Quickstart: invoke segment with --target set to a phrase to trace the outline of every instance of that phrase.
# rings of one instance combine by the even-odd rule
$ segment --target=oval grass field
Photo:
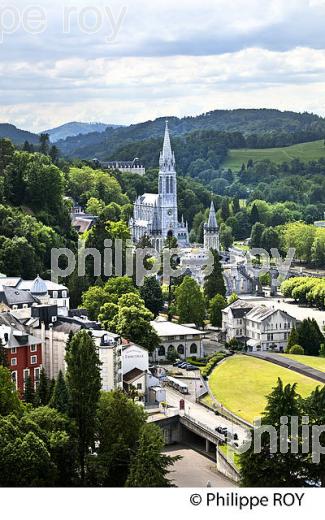
[[[308,395],[318,386],[323,386],[319,382],[290,370],[266,361],[249,356],[240,355],[236,355],[228,358],[217,367],[212,373],[209,378],[209,386],[216,399],[223,405],[235,414],[252,423],[255,418],[259,417],[265,408],[266,404],[266,396],[270,393],[277,382],[279,376],[285,384],[289,384],[297,383],[297,392],[304,397]]]

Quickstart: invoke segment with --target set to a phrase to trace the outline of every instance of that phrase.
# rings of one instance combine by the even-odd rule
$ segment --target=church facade
[[[157,251],[161,251],[167,237],[171,235],[177,239],[179,247],[189,247],[189,234],[187,221],[185,224],[183,217],[179,222],[178,210],[177,189],[177,180],[175,156],[172,150],[168,126],[168,121],[166,125],[163,148],[160,154],[159,167],[158,194],[146,193],[138,197],[134,204],[134,213],[129,223],[132,237],[135,243],[139,242],[144,236],[148,236],[153,246]]]

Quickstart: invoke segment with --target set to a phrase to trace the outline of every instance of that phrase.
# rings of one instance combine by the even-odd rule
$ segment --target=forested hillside
[[[30,132],[19,129],[15,126],[11,124],[4,123],[0,123],[0,138],[7,138],[11,140],[14,144],[19,145],[23,145],[26,140],[31,144],[37,144],[39,139],[38,135],[34,134]]]
[[[239,109],[237,110],[217,110],[194,117],[186,117],[182,118],[170,117],[169,122],[171,133],[173,138],[198,131],[211,131],[233,133],[238,134],[237,144],[232,148],[259,148],[285,146],[325,138],[325,120],[317,115],[305,113],[285,112],[268,109]],[[86,136],[71,137],[58,143],[63,155],[91,159],[95,156],[102,160],[106,160],[114,155],[118,149],[132,143],[139,141],[160,139],[164,132],[165,118],[158,119],[115,129],[108,129],[103,133],[95,132]],[[123,157],[123,159],[132,159],[132,157]]]

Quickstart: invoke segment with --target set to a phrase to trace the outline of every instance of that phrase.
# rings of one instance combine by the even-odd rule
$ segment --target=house
[[[254,305],[255,304],[239,299],[233,303],[222,310],[222,329],[224,332],[226,341],[229,341],[234,338],[238,339],[245,338],[246,334],[245,326],[245,322],[244,318],[249,311],[253,309]]]
[[[160,339],[160,345],[153,354],[152,357],[155,362],[166,360],[169,353],[175,351],[180,359],[185,359],[190,356],[197,357],[202,357],[204,354],[202,341],[205,336],[205,332],[197,329],[164,320],[158,318],[157,320],[151,322],[151,324],[158,335]]]
[[[146,172],[145,167],[143,166],[138,158],[135,158],[131,161],[115,161],[103,162],[99,163],[101,167],[105,169],[109,169],[118,170],[123,173],[134,173],[143,176]]]
[[[24,280],[19,277],[12,277],[0,276],[0,304],[6,305],[13,311],[19,311],[18,316],[24,318],[31,315],[30,309],[35,305],[42,304],[49,304],[56,305],[58,309],[58,315],[63,316],[68,316],[70,299],[68,290],[66,286],[55,283],[49,280],[43,280],[39,275],[33,280]]]
[[[237,300],[222,311],[222,328],[225,334],[226,340],[236,339],[246,345],[248,351],[273,350],[284,351],[291,331],[297,324],[297,319],[282,310],[269,307],[262,305],[256,305],[253,303],[241,300]]]
[[[8,366],[12,375],[12,379],[15,384],[17,389],[21,395],[23,395],[26,380],[29,375],[35,388],[35,390],[39,382],[43,359],[42,344],[40,340],[29,333],[27,329],[11,313],[3,312],[0,315],[0,336],[1,344],[6,350]]]

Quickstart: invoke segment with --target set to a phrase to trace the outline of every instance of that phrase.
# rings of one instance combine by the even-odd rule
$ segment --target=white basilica
[[[134,204],[134,215],[129,222],[133,240],[136,244],[145,234],[149,237],[155,250],[161,251],[163,247],[165,239],[172,234],[177,240],[179,247],[185,247],[189,246],[189,238],[188,225],[182,218],[180,223],[178,219],[177,186],[177,180],[175,156],[171,147],[168,122],[166,122],[165,134],[162,153],[160,153],[158,194],[145,193],[137,198]]]

